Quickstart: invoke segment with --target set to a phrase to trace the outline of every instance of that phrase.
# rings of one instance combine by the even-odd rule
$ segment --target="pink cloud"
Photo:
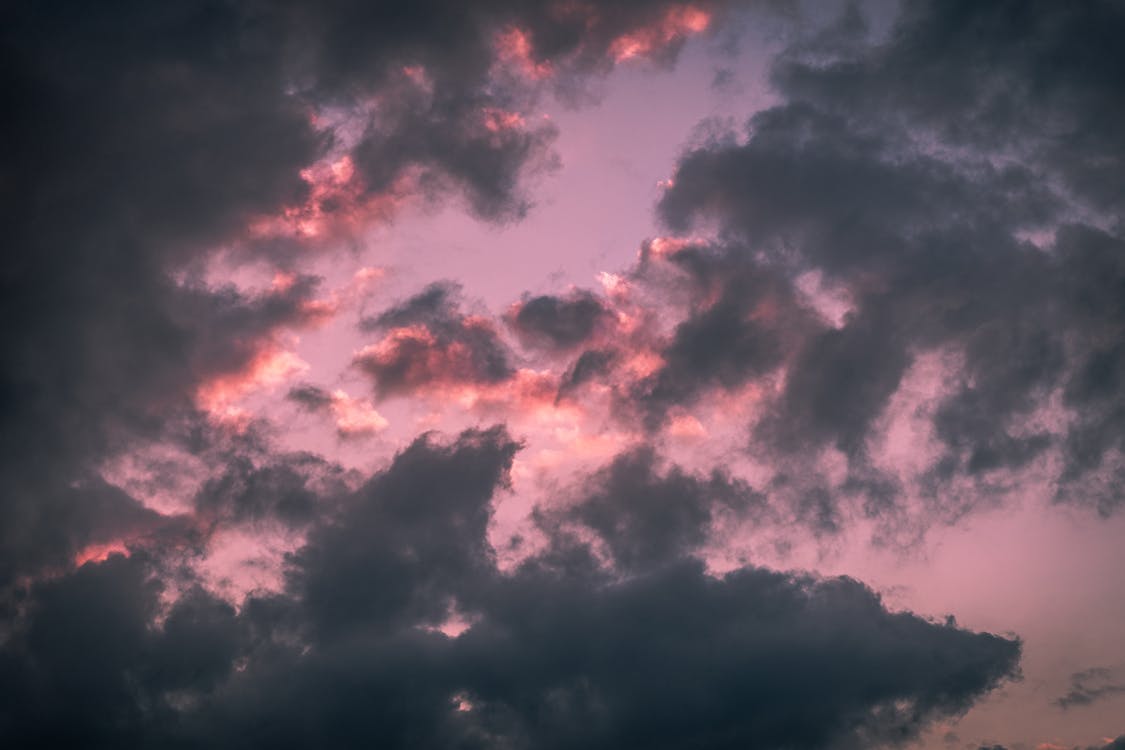
[[[511,26],[497,33],[494,40],[497,62],[502,69],[512,70],[526,78],[535,81],[543,80],[554,75],[554,69],[551,63],[545,60],[537,60],[529,32],[516,26]]]
[[[112,542],[93,544],[86,546],[75,555],[74,564],[79,567],[90,562],[97,563],[105,561],[111,554],[119,554],[127,556],[131,553],[123,541],[112,541]]]
[[[655,24],[628,32],[616,38],[610,45],[609,54],[618,63],[637,58],[653,57],[669,47],[682,42],[689,36],[703,32],[710,26],[712,17],[710,11],[691,5],[679,5],[668,8]]]
[[[307,185],[307,195],[301,203],[287,206],[278,214],[258,218],[249,225],[248,232],[251,239],[288,238],[307,244],[316,244],[353,236],[372,224],[383,223],[392,218],[417,191],[416,170],[404,170],[386,189],[373,193],[368,190],[350,155],[346,154],[335,159],[319,162],[301,171],[301,177]]]
[[[218,375],[204,381],[197,388],[195,394],[196,404],[216,422],[233,426],[243,425],[251,417],[240,405],[241,401],[252,392],[265,388],[273,388],[308,370],[309,365],[295,354],[272,341],[263,343],[245,366],[237,371]]]
[[[337,431],[341,437],[350,438],[361,437],[373,434],[387,428],[388,420],[380,414],[368,400],[355,398],[340,390],[332,391],[330,408],[334,417]]]

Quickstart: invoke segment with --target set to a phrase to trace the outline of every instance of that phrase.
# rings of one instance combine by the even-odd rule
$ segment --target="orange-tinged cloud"
[[[663,259],[673,256],[685,248],[700,245],[706,241],[701,238],[695,237],[682,237],[662,236],[653,238],[642,244],[639,254],[643,260],[645,256]]]
[[[75,565],[79,567],[90,562],[97,563],[105,561],[111,554],[121,554],[127,556],[131,554],[123,541],[112,541],[106,543],[92,544],[85,547],[76,554],[74,560]]]
[[[610,45],[609,53],[616,63],[640,57],[649,57],[667,48],[684,40],[687,36],[705,31],[711,23],[711,14],[706,10],[690,5],[670,7],[656,24],[638,29],[620,36]]]
[[[707,430],[697,418],[689,414],[679,414],[670,419],[666,429],[669,434],[676,437],[695,438],[702,438],[708,436]]]
[[[485,128],[491,132],[496,133],[509,130],[519,130],[525,126],[525,119],[520,113],[493,107],[487,107],[482,110],[482,114]]]
[[[289,237],[304,242],[326,241],[354,234],[371,224],[388,221],[414,192],[415,175],[409,171],[399,176],[388,189],[377,193],[369,193],[350,156],[345,155],[337,159],[318,163],[302,171],[301,176],[308,186],[307,197],[302,203],[286,207],[277,215],[262,217],[251,223],[248,232],[251,238]]]
[[[598,273],[596,278],[606,292],[611,297],[624,297],[628,294],[629,288],[629,284],[621,275],[609,272],[603,271]]]
[[[539,81],[550,77],[555,73],[549,61],[539,61],[535,59],[534,49],[529,32],[521,28],[512,26],[498,33],[495,38],[494,45],[498,62],[504,67],[512,70],[529,79]]]
[[[272,341],[261,347],[245,368],[235,372],[222,374],[207,380],[198,386],[195,399],[198,406],[218,422],[236,426],[244,423],[250,417],[238,403],[251,393],[259,389],[274,387],[309,369],[309,365],[294,353],[282,348]]]
[[[332,401],[330,407],[336,423],[337,431],[341,437],[359,437],[369,435],[382,430],[388,426],[388,420],[379,413],[370,402],[365,399],[355,399],[342,390],[335,390],[331,395]]]

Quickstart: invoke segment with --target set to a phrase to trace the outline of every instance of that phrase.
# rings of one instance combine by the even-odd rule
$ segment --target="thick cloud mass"
[[[366,377],[376,399],[421,397],[437,425],[439,404],[485,401],[557,442],[516,465],[526,437],[507,426],[390,438],[356,470],[292,443],[274,414],[236,409],[240,389],[292,375],[297,335],[329,321],[358,296],[304,271],[409,204],[453,201],[481,222],[518,222],[534,204],[528,181],[558,166],[555,126],[531,113],[542,95],[580,101],[587,82],[631,57],[669,65],[690,35],[745,21],[735,0],[283,2],[128,1],[8,3],[0,14],[0,197],[7,230],[0,272],[0,746],[18,748],[752,748],[792,750],[902,746],[1018,675],[1022,641],[891,609],[857,580],[742,566],[717,576],[703,557],[724,517],[835,534],[850,520],[842,505],[858,496],[864,519],[894,517],[911,489],[946,521],[1037,471],[1055,497],[1114,514],[1125,499],[1125,269],[1122,3],[910,2],[883,40],[871,40],[857,8],[811,38],[799,33],[771,67],[776,105],[755,114],[743,132],[693,141],[660,194],[658,218],[680,237],[648,241],[635,268],[603,277],[607,291],[524,295],[501,316],[467,306],[457,281],[436,283],[364,320],[348,373]],[[935,446],[912,477],[878,461],[889,409],[919,361],[943,362],[926,420]],[[691,411],[698,406],[738,421],[737,448],[765,468],[752,485],[728,469],[672,464],[661,452],[711,435]],[[340,436],[371,435],[390,423],[364,399],[309,383],[289,389],[284,408],[332,413]],[[492,548],[499,503],[531,485],[548,495],[530,515],[538,539],[514,562]],[[213,568],[272,544],[274,588],[219,594]],[[1123,689],[1107,672],[1088,669],[1056,703],[1067,709],[1105,700]],[[561,474],[592,455],[604,467],[563,486]],[[842,456],[832,483],[818,461]],[[406,405],[396,429],[422,424]],[[222,267],[241,285],[213,280]]]
[[[850,309],[837,326],[798,326],[799,313],[783,309],[792,356],[785,358],[755,324],[733,319],[730,333],[710,339],[697,334],[690,363],[710,362],[696,372],[681,367],[676,389],[663,389],[674,403],[687,403],[724,371],[722,363],[744,349],[755,356],[731,361],[739,378],[786,362],[784,390],[754,433],[759,446],[790,451],[831,444],[848,454],[853,467],[864,466],[878,420],[919,355],[953,352],[961,364],[946,376],[949,391],[932,415],[932,429],[942,448],[922,483],[935,494],[962,478],[986,484],[1029,467],[1053,447],[1061,452],[1063,468],[1054,479],[1058,498],[1090,503],[1107,515],[1119,505],[1122,458],[1120,353],[1122,254],[1117,163],[1123,150],[1118,131],[1105,128],[1123,73],[1119,46],[1108,42],[1109,29],[1125,28],[1121,4],[1108,2],[1062,8],[1052,4],[912,3],[882,44],[866,43],[864,21],[854,12],[816,39],[794,46],[776,61],[772,76],[783,102],[754,116],[743,138],[719,138],[685,152],[659,206],[663,218],[675,231],[718,225],[718,253],[733,268],[750,255],[791,284],[808,272],[847,294]],[[672,368],[687,333],[707,331],[730,317],[725,296],[684,321],[666,355]],[[1061,392],[1065,411],[1046,405]]]
[[[888,611],[872,591],[848,578],[820,579],[746,568],[713,579],[683,550],[697,521],[671,523],[681,531],[654,535],[636,523],[629,532],[607,531],[614,550],[626,550],[623,534],[656,539],[639,558],[630,551],[622,562],[655,565],[652,571],[626,577],[595,565],[588,549],[564,535],[509,575],[497,570],[486,537],[494,493],[504,486],[517,446],[500,428],[463,434],[450,444],[422,437],[315,526],[305,545],[290,558],[289,586],[280,596],[247,599],[240,612],[194,588],[181,597],[158,626],[151,622],[158,607],[160,562],[154,558],[114,556],[34,587],[0,653],[5,698],[0,730],[13,745],[305,747],[311,744],[345,747],[735,747],[790,748],[857,747],[907,740],[935,718],[958,713],[1016,669],[1020,642]],[[641,492],[665,494],[647,525],[669,526],[663,507],[732,501],[746,492],[718,476],[704,483],[675,472],[653,477],[649,456],[624,457],[597,481],[605,484],[580,515],[601,531],[608,499],[627,492],[624,511],[637,521]],[[454,638],[438,630],[454,614],[471,624]]]

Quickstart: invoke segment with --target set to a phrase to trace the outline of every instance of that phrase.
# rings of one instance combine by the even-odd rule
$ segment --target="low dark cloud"
[[[163,586],[144,558],[114,555],[102,563],[90,563],[57,580],[37,584],[30,593],[24,623],[4,642],[0,671],[4,707],[0,712],[0,731],[9,745],[20,747],[86,747],[159,746],[176,720],[176,711],[170,703],[151,701],[155,696],[181,697],[189,703],[227,677],[244,644],[241,622],[232,606],[197,589],[186,592],[166,613],[162,627],[152,628]]]
[[[662,524],[679,490],[727,503],[747,493],[721,476],[703,480],[671,470],[658,475],[641,453],[621,458],[603,477],[605,496],[591,501],[603,511],[621,495],[624,516],[682,529],[643,549],[643,561],[661,564],[624,577],[595,565],[585,547],[564,536],[510,573],[499,572],[486,539],[495,493],[503,488],[518,445],[500,428],[465,433],[449,443],[422,437],[316,524],[304,546],[290,557],[286,591],[246,599],[239,611],[190,586],[156,625],[166,579],[159,557],[113,556],[33,587],[0,651],[1,733],[13,746],[294,747],[323,744],[339,747],[607,747],[668,746],[810,748],[901,744],[939,718],[957,714],[1016,671],[1020,642],[887,610],[874,592],[852,579],[811,577],[746,568],[713,578],[687,552],[696,522]],[[452,614],[469,623],[456,637],[438,631]],[[623,550],[629,532],[611,538]],[[650,494],[658,507],[641,510]]]
[[[1125,734],[1100,745],[1081,747],[1076,746],[1073,750],[1121,750],[1125,749]],[[981,746],[979,750],[1007,750],[1003,745],[992,745],[990,746]]]
[[[452,446],[441,446],[423,437],[397,456],[391,468],[362,487],[332,523],[313,531],[305,547],[295,555],[291,584],[309,610],[319,631],[334,633],[357,627],[370,631],[402,629],[406,625],[440,625],[460,596],[472,596],[474,587],[488,575],[493,566],[486,536],[492,495],[504,482],[518,446],[499,427],[489,431],[464,433]]]
[[[196,452],[210,431],[198,410],[196,391],[208,381],[236,380],[260,357],[272,352],[279,330],[312,324],[320,317],[307,306],[316,290],[316,280],[305,276],[286,288],[251,296],[234,290],[175,286],[167,279],[124,280],[129,291],[110,286],[98,291],[97,273],[64,283],[94,283],[94,290],[77,290],[49,312],[43,312],[44,297],[5,296],[3,304],[16,305],[25,324],[4,330],[14,338],[3,374],[2,445],[7,501],[0,512],[6,520],[0,535],[0,580],[43,564],[66,565],[81,547],[129,534],[128,525],[93,533],[86,519],[96,508],[100,524],[109,524],[138,503],[123,494],[108,502],[98,488],[105,484],[97,470],[100,462],[162,435]],[[120,508],[111,512],[107,502]]]
[[[768,513],[766,497],[745,483],[716,470],[709,476],[696,476],[676,466],[663,468],[652,447],[643,447],[616,457],[612,463],[587,479],[587,496],[565,513],[564,518],[579,523],[592,530],[604,541],[615,563],[625,570],[642,570],[690,555],[698,551],[708,539],[717,513],[725,510],[744,518]]]

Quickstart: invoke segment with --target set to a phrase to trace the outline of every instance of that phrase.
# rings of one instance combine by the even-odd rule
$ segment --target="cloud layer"
[[[11,747],[858,748],[903,746],[1020,679],[1024,640],[893,606],[855,578],[767,568],[754,554],[829,543],[862,526],[878,544],[924,539],[929,530],[1023,495],[1110,520],[1125,498],[1125,247],[1122,114],[1125,14],[1120,3],[910,3],[894,11],[846,5],[830,17],[791,4],[722,1],[322,3],[18,4],[4,13],[0,75],[9,105],[1,127],[0,198],[10,214],[0,285],[0,740]],[[455,278],[392,294],[340,283],[335,264],[376,254],[371,232],[446,205],[500,229],[527,218],[538,181],[561,167],[558,125],[537,110],[543,100],[588,106],[600,81],[624,64],[669,69],[690,39],[712,34],[734,56],[740,29],[766,18],[783,30],[769,72],[772,98],[741,127],[711,122],[695,132],[658,189],[654,215],[665,235],[644,240],[633,265],[600,273],[601,288],[538,289],[490,307]],[[1060,714],[1111,703],[1124,689],[1109,667],[1076,671],[1054,702]]]

